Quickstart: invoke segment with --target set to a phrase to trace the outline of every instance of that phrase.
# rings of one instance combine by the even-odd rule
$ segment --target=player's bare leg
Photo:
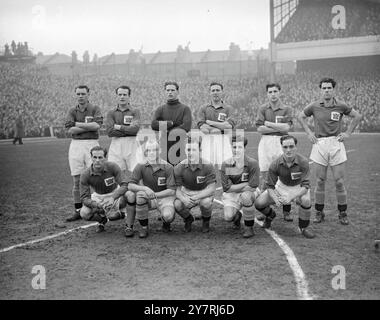
[[[310,192],[308,192],[300,198],[299,203],[300,205],[298,209],[299,221],[299,228],[302,235],[306,238],[311,239],[315,237],[314,233],[308,228],[308,227],[310,223],[311,209],[311,205]]]
[[[210,198],[205,198],[200,200],[200,203],[199,203],[202,216],[202,232],[205,233],[209,232],[210,228],[209,224],[211,217],[212,211],[213,199],[209,197]]]
[[[240,211],[237,209],[231,206],[225,206],[224,209],[224,220],[230,222],[232,222],[234,230],[235,229],[240,229],[240,224],[242,215]]]
[[[83,219],[87,221],[96,221],[99,223],[96,230],[97,233],[102,232],[105,230],[105,225],[108,221],[108,220],[105,213],[103,209],[97,208],[89,208],[85,206],[83,206],[80,210],[80,214]]]
[[[133,228],[136,214],[136,198],[135,193],[131,192],[132,191],[128,191],[125,193],[125,197],[127,201],[126,207],[125,226],[125,236],[128,237],[132,237],[134,236],[134,232]]]
[[[255,195],[254,193],[249,191],[244,191],[240,196],[240,201],[243,207],[243,211],[244,229],[245,229],[243,235],[244,238],[249,238],[254,236],[254,230],[253,230],[255,214],[255,209],[254,205],[255,199]]]
[[[315,216],[314,223],[321,223],[323,220],[324,222],[325,214],[323,210],[324,208],[325,196],[325,187],[327,176],[327,171],[328,167],[317,163],[314,163],[316,179],[316,186],[314,196],[315,194],[315,212],[316,210]]]
[[[274,210],[269,206],[275,203],[273,199],[270,196],[267,190],[266,190],[258,196],[258,197],[255,201],[255,208],[262,213],[265,217],[265,219],[262,227],[265,228],[270,228],[273,220],[276,216],[276,214]]]
[[[166,233],[171,231],[171,223],[174,221],[175,217],[175,210],[173,206],[167,206],[163,208],[161,213],[163,222],[162,229],[162,231]]]
[[[184,220],[185,225],[184,227],[184,231],[186,232],[190,232],[191,230],[191,226],[194,220],[194,218],[191,214],[189,209],[185,207],[185,206],[179,199],[175,199],[174,204],[175,210]]]
[[[333,176],[334,178],[336,190],[336,194],[338,206],[339,216],[339,220],[342,225],[348,225],[349,223],[346,212],[347,210],[347,192],[344,184],[345,170],[345,163],[342,163],[331,167]]]
[[[80,197],[80,187],[79,189],[80,181],[80,175],[76,175],[74,176],[73,177],[73,185],[72,194],[73,194],[75,210],[73,214],[66,219],[67,222],[71,222],[73,221],[80,220],[81,218],[80,211],[82,207],[82,205]]]
[[[148,212],[149,214],[148,198],[145,192],[139,190],[136,194],[136,217],[139,222],[141,226],[141,228],[139,232],[139,237],[141,238],[145,238],[147,237],[149,233],[148,226]]]

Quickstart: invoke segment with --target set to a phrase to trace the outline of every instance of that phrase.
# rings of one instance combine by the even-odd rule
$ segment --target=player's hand
[[[186,208],[191,208],[195,206],[196,204],[196,202],[189,197],[188,196],[184,196],[184,199],[183,197],[182,201]]]
[[[114,200],[111,196],[110,198],[106,198],[102,203],[103,208],[107,208],[112,206],[114,202]]]
[[[282,195],[283,196],[279,196],[279,200],[282,205],[285,205],[290,204],[293,199],[291,197]]]
[[[205,134],[209,134],[210,132],[208,126],[204,125],[203,124],[200,128],[200,131]]]
[[[350,137],[350,134],[346,132],[342,133],[340,133],[337,137],[337,139],[339,142],[343,142],[345,139]]]
[[[307,135],[309,140],[310,140],[312,144],[316,144],[318,141],[318,140],[315,136],[314,134],[309,134]]]
[[[149,199],[155,199],[156,197],[155,192],[151,189],[148,187],[147,186],[145,190],[144,190],[146,194]]]

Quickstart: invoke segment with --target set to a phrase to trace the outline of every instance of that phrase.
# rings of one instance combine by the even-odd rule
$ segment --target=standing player
[[[218,165],[219,169],[220,169],[222,162],[232,157],[231,144],[230,139],[228,135],[224,135],[225,130],[232,130],[235,126],[231,116],[233,110],[231,106],[224,103],[223,99],[223,85],[216,82],[212,82],[209,87],[211,99],[211,103],[206,104],[200,108],[198,116],[199,120],[197,124],[198,127],[203,134],[202,141],[202,158],[214,164]]]
[[[170,225],[175,217],[175,213],[174,204],[176,187],[173,170],[173,166],[160,158],[160,153],[159,144],[155,141],[147,141],[145,148],[144,155],[147,161],[138,164],[133,171],[131,180],[128,186],[127,198],[129,203],[136,202],[136,217],[139,221],[141,228],[139,234],[139,238],[147,238],[149,229],[148,226],[148,211],[152,209],[157,209],[161,214],[163,222],[162,231],[167,233],[171,230]],[[131,237],[134,235],[133,226],[127,225],[125,231],[126,237]]]
[[[347,192],[344,184],[345,168],[345,163],[347,159],[345,148],[343,141],[349,137],[361,119],[361,115],[351,107],[339,100],[335,98],[334,90],[336,85],[335,80],[330,78],[324,78],[319,82],[319,87],[321,91],[321,100],[310,103],[299,115],[298,118],[313,145],[310,158],[314,162],[317,184],[315,191],[315,206],[316,214],[314,222],[319,223],[323,221],[325,216],[324,210],[325,192],[325,184],[327,176],[327,169],[330,165],[335,182],[340,224],[345,225],[349,224],[347,216]],[[346,131],[342,133],[343,115],[353,118]],[[306,118],[313,115],[315,127],[315,133],[313,133],[307,124]]]
[[[240,222],[242,215],[240,211],[243,208],[243,215],[245,230],[243,237],[248,238],[254,236],[253,226],[254,226],[254,203],[259,191],[255,191],[259,185],[260,171],[259,166],[257,161],[247,156],[245,152],[248,141],[246,137],[242,137],[232,136],[232,149],[233,157],[222,164],[221,171],[221,178],[223,190],[224,217],[226,221],[232,221],[235,228],[240,228]]]
[[[85,85],[80,85],[75,88],[75,93],[77,97],[78,104],[69,110],[65,124],[65,126],[72,137],[69,149],[69,162],[71,174],[73,177],[73,194],[75,210],[73,215],[66,219],[68,222],[77,220],[81,218],[80,213],[80,209],[82,205],[80,197],[80,191],[79,187],[80,179],[80,173],[91,165],[90,149],[99,145],[98,141],[99,135],[98,131],[103,122],[103,118],[101,114],[100,108],[89,103],[88,99],[90,94],[89,88]]]
[[[258,157],[261,174],[261,184],[260,189],[264,190],[270,164],[282,154],[282,150],[280,142],[281,136],[287,135],[293,124],[292,107],[283,104],[280,98],[281,86],[277,83],[271,83],[266,85],[266,89],[268,102],[263,105],[259,108],[256,120],[257,131],[261,134],[261,137],[258,148]],[[290,214],[291,209],[291,205],[284,205],[283,208],[284,221],[293,221]]]
[[[192,123],[192,116],[191,109],[187,106],[181,103],[178,98],[179,92],[179,86],[176,82],[170,81],[165,83],[164,87],[167,98],[167,102],[156,109],[151,125],[152,129],[161,133],[160,143],[162,152],[164,153],[162,157],[164,159],[173,165],[173,166],[177,164],[186,157],[184,150],[186,139],[186,133],[190,131]],[[178,143],[178,147],[174,146]]]
[[[255,207],[265,215],[264,228],[270,228],[272,220],[276,217],[276,212],[269,206],[273,204],[277,206],[289,205],[293,200],[300,206],[298,211],[299,219],[298,223],[301,234],[307,238],[313,238],[316,236],[307,228],[310,222],[311,206],[310,192],[309,169],[308,159],[297,153],[297,140],[294,136],[286,135],[279,138],[283,149],[283,155],[271,163],[268,174],[267,184],[267,188],[256,200]]]
[[[201,142],[190,138],[185,146],[187,158],[182,161],[174,168],[174,172],[177,188],[176,195],[176,199],[174,203],[176,212],[184,219],[185,224],[184,228],[185,232],[190,232],[192,223],[194,221],[194,217],[189,211],[199,205],[202,217],[202,232],[209,232],[209,223],[211,218],[213,201],[215,195],[216,185],[216,176],[214,166],[200,158],[201,150]]]
[[[115,90],[118,100],[118,104],[115,110],[108,111],[106,118],[106,129],[108,136],[112,138],[109,150],[108,160],[117,164],[126,174],[126,171],[132,172],[138,161],[137,158],[138,152],[136,136],[140,127],[140,113],[138,110],[131,107],[130,102],[131,89],[127,86],[120,86]]]
[[[83,172],[80,177],[80,194],[83,205],[80,211],[81,217],[85,220],[95,221],[99,222],[97,232],[104,231],[104,227],[108,220],[117,220],[125,215],[126,200],[124,196],[128,189],[128,183],[123,173],[117,164],[106,161],[107,151],[99,146],[94,146],[91,150],[92,165]],[[91,195],[91,187],[94,191]]]
[[[17,141],[18,141],[21,146],[23,143],[22,139],[24,136],[24,123],[22,117],[22,111],[18,111],[18,116],[15,121],[14,130],[14,135],[13,144],[15,145]]]

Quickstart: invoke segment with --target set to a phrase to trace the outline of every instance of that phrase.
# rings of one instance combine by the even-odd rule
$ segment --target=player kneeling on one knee
[[[136,216],[141,226],[139,237],[145,239],[148,235],[148,218],[149,210],[156,209],[160,212],[163,221],[162,232],[169,232],[171,223],[175,217],[174,201],[176,188],[173,170],[173,166],[160,158],[160,149],[157,141],[148,141],[144,148],[144,153],[145,159],[143,163],[139,163],[134,169],[132,175],[131,180],[128,186],[129,190],[127,194],[128,203],[131,204],[135,200],[135,210]],[[128,237],[133,235],[133,221],[126,224],[125,235]]]
[[[224,217],[226,221],[231,221],[236,229],[240,228],[240,222],[242,215],[240,210],[243,210],[243,215],[245,230],[243,237],[248,238],[254,235],[253,227],[254,223],[254,203],[258,193],[256,189],[259,185],[260,169],[257,161],[249,157],[245,153],[245,149],[248,142],[247,138],[232,136],[232,147],[233,157],[223,163],[220,171],[223,190]]]
[[[276,212],[269,206],[273,204],[277,206],[287,205],[294,201],[300,206],[298,211],[299,215],[299,227],[302,234],[307,238],[314,238],[314,234],[308,228],[310,221],[311,207],[309,173],[310,172],[308,159],[297,153],[297,139],[289,134],[280,138],[284,154],[271,163],[268,174],[267,185],[267,190],[260,195],[256,200],[255,207],[266,216],[263,226],[265,228],[270,228],[272,220],[276,217]]]
[[[192,208],[199,206],[202,214],[202,232],[209,232],[209,223],[211,216],[213,203],[216,187],[216,178],[215,169],[213,165],[200,158],[200,147],[201,141],[189,138],[185,148],[186,152],[187,158],[175,166],[174,171],[175,179],[177,187],[175,204],[174,202],[176,212],[184,219],[185,225],[185,232],[191,232],[191,225],[194,220],[194,218],[190,212]]]
[[[80,181],[80,194],[83,205],[80,212],[81,217],[85,220],[95,221],[99,222],[97,232],[104,231],[104,227],[108,220],[116,220],[124,217],[127,203],[125,196],[128,186],[128,181],[116,163],[106,161],[107,151],[99,146],[94,146],[91,150],[92,165],[81,174]],[[91,194],[90,188],[93,188],[94,192]]]

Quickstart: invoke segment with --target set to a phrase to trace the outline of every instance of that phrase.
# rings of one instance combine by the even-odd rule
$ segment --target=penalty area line
[[[284,253],[287,259],[294,276],[296,283],[297,295],[300,300],[312,300],[317,297],[309,293],[308,284],[306,277],[294,253],[291,249],[282,238],[280,238],[276,232],[272,230],[264,229],[273,239],[279,246]],[[255,222],[261,226],[264,224],[255,218]],[[223,206],[223,204],[220,200],[214,199],[215,202]]]
[[[99,223],[95,222],[97,223],[93,223],[81,226],[55,234],[38,239],[33,240],[22,243],[5,248],[1,249],[0,248],[0,253],[6,252],[16,248],[18,248],[34,244],[40,242],[56,238],[67,234],[80,229],[85,229],[94,226],[95,226]]]

